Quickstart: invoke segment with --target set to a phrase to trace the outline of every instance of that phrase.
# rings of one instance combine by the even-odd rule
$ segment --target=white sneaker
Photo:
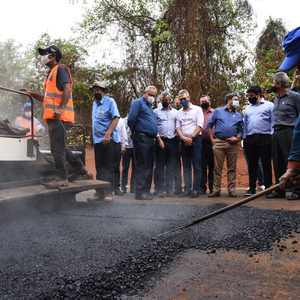
[[[258,187],[258,191],[264,191],[265,190],[265,186],[263,185],[262,185]]]

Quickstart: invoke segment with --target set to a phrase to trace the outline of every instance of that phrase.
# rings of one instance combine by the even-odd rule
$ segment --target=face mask
[[[96,100],[100,101],[103,97],[102,94],[103,93],[95,93],[94,95]]]
[[[41,56],[41,59],[42,65],[45,65],[51,61],[53,59],[50,59],[47,57],[51,54],[48,54]]]
[[[233,100],[232,106],[236,109],[239,105],[239,100]]]
[[[269,94],[272,93],[276,93],[278,89],[276,86],[272,86],[271,88],[267,90],[268,95]]]
[[[201,107],[204,109],[208,109],[209,107],[209,103],[207,102],[205,102],[201,104]]]
[[[257,102],[257,98],[255,97],[251,97],[253,98],[248,97],[248,99],[251,104],[255,104]]]
[[[186,100],[180,100],[180,102],[183,107],[187,107],[189,103],[189,99],[184,99]]]
[[[182,106],[178,104],[178,105],[175,106],[176,111],[177,110],[179,110],[183,107]]]
[[[242,110],[242,114],[244,115],[245,114],[245,110]]]
[[[167,108],[169,105],[169,103],[167,102],[162,102],[162,104],[163,108]]]
[[[151,104],[154,102],[154,97],[150,96],[148,96],[147,101],[150,105]]]
[[[157,105],[157,108],[161,109],[163,105],[162,104],[160,101]]]
[[[25,112],[24,113],[24,114],[26,118],[30,118],[31,116],[31,112],[29,111]]]

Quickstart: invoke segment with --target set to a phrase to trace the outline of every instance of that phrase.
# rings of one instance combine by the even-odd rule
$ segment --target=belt
[[[173,138],[161,137],[160,137],[163,141],[172,140],[176,137]]]
[[[225,137],[220,137],[216,136],[216,138],[222,140],[226,141],[228,139]]]
[[[246,138],[256,138],[262,136],[270,136],[270,134],[253,134],[251,135],[247,135]]]
[[[135,134],[137,134],[145,136],[150,138],[154,138],[153,139],[157,137],[155,136],[153,136],[147,133],[139,132],[135,132]]]
[[[275,131],[279,131],[291,128],[292,130],[294,127],[295,126],[291,126],[279,125],[275,125],[274,128]]]

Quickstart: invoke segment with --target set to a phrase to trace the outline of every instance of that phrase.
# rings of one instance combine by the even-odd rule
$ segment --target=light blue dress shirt
[[[94,144],[102,142],[106,133],[110,126],[114,118],[116,117],[120,118],[120,116],[115,100],[105,95],[99,103],[97,100],[94,101],[92,111],[93,136]],[[112,140],[117,143],[119,142],[117,126],[112,133],[111,138]]]
[[[265,100],[261,100],[261,101],[258,105],[252,104],[245,109],[244,118],[243,138],[246,138],[246,136],[256,134],[268,134],[272,135],[274,131],[273,127],[274,123],[273,104]]]
[[[177,135],[176,132],[176,128],[177,110],[173,108],[170,107],[168,110],[164,108],[158,108],[154,110],[154,114],[155,113],[157,118],[158,132],[158,136],[171,139],[173,138]]]

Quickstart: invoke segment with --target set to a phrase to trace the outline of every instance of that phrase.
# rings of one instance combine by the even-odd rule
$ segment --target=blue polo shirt
[[[207,125],[207,129],[212,129],[213,125],[215,125],[215,135],[218,137],[227,138],[232,137],[236,137],[238,133],[239,134],[243,135],[243,120],[241,114],[234,110],[230,112],[226,105],[224,107],[216,108],[213,112],[209,121]]]
[[[94,101],[92,111],[93,138],[94,144],[102,142],[106,133],[110,126],[114,118],[116,117],[120,118],[120,116],[115,100],[105,95],[99,103],[97,100]],[[112,133],[111,138],[114,142],[118,143],[119,142],[117,126]]]
[[[142,97],[141,98],[134,100],[131,105],[130,110],[128,117],[128,125],[129,127],[134,129],[134,132],[139,132],[147,134],[156,137],[158,130],[156,115],[153,110],[151,106],[149,106],[147,101],[146,98]]]

